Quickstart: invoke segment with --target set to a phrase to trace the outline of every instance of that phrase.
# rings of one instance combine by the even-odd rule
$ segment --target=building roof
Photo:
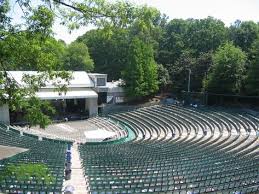
[[[71,71],[72,75],[72,79],[67,86],[69,88],[82,87],[86,87],[90,88],[94,87],[94,84],[87,73],[83,71]],[[8,71],[8,73],[12,78],[16,80],[16,81],[19,85],[24,86],[25,84],[23,81],[23,76],[26,75],[39,75],[40,73],[41,72],[33,71]],[[47,85],[43,88],[54,88],[55,86],[53,85],[54,81],[52,80],[48,80],[45,84]],[[61,80],[58,81],[61,81],[60,84],[66,84],[65,81]]]
[[[88,73],[89,76],[107,76],[107,74],[95,73]]]
[[[66,99],[74,99],[91,98],[97,98],[98,96],[96,92],[91,89],[87,88],[89,89],[85,89],[77,91],[67,91],[66,93],[62,92],[61,93],[56,91],[41,91],[36,93],[36,96],[41,99],[44,100],[49,100]]]

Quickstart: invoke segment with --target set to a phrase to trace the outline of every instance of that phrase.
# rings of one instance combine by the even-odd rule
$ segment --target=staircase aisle
[[[71,148],[71,160],[72,164],[71,169],[72,171],[70,180],[65,180],[63,183],[63,191],[65,190],[66,186],[70,185],[74,187],[75,190],[74,190],[73,194],[86,194],[90,193],[88,189],[88,184],[84,176],[84,169],[82,168],[79,151],[78,150],[78,146],[75,142]]]

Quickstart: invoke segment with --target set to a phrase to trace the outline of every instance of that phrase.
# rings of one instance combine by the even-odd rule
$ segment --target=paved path
[[[88,189],[88,185],[86,180],[84,177],[84,171],[81,164],[80,157],[78,149],[78,145],[75,143],[74,143],[71,149],[71,160],[72,164],[71,168],[72,172],[71,175],[71,179],[63,182],[63,192],[65,188],[65,187],[69,185],[72,185],[75,189],[76,190],[72,193],[75,194],[87,194],[89,193]]]
[[[0,145],[0,160],[4,159],[5,158],[11,157],[17,154],[27,151],[29,149],[19,148],[20,147],[4,146]]]

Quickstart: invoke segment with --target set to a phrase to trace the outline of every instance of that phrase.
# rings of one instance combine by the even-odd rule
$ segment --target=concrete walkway
[[[69,185],[73,186],[75,189],[73,193],[74,194],[86,194],[90,193],[88,189],[88,182],[85,178],[84,175],[84,171],[81,164],[80,156],[77,143],[74,143],[71,149],[71,160],[72,164],[71,169],[72,171],[70,180],[65,180],[63,183],[63,190],[62,188],[63,192],[65,188]]]
[[[0,160],[4,159],[5,158],[11,157],[15,155],[23,152],[28,151],[28,149],[16,147],[8,146],[4,146],[0,145]]]

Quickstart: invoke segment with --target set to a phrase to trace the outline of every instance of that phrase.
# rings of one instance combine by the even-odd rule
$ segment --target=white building
[[[47,100],[51,102],[57,110],[57,116],[53,119],[62,119],[61,117],[65,118],[67,117],[71,117],[71,119],[79,115],[86,117],[96,116],[98,112],[97,99],[98,101],[98,94],[94,90],[95,83],[93,81],[86,72],[80,71],[76,71],[72,73],[72,78],[67,86],[67,92],[61,92],[55,91],[56,87],[53,81],[48,81],[45,83],[45,87],[40,88],[39,92],[36,93],[36,96],[43,100]],[[24,74],[29,75],[35,75],[39,74],[35,71],[9,71],[8,73],[10,77],[11,77],[22,87],[27,87],[23,81]],[[10,118],[12,121],[12,116],[19,120],[18,116],[22,113],[10,113],[8,105],[3,105],[5,106],[0,107],[0,122],[10,123]],[[61,79],[59,84],[66,84]]]
[[[123,81],[120,79],[116,81],[108,82],[107,81],[107,74],[89,73],[90,78],[94,81],[95,85],[94,89],[98,94],[98,103],[99,105],[103,103],[115,104],[124,102],[125,100],[125,94],[122,86],[120,85],[123,85]]]
[[[72,72],[72,78],[67,84],[62,80],[50,80],[46,81],[45,86],[41,88],[35,95],[42,100],[47,100],[56,108],[56,113],[52,120],[62,120],[66,119],[71,120],[83,119],[94,116],[98,115],[98,106],[107,103],[113,104],[120,103],[124,101],[124,93],[122,87],[120,86],[121,80],[114,82],[107,82],[107,74],[89,73],[82,71],[76,71]],[[10,122],[16,124],[23,123],[24,121],[22,112],[9,112],[9,106],[5,105],[0,107],[0,121],[9,124]],[[24,75],[39,75],[39,73],[35,71],[8,71],[8,75],[14,79],[21,87],[27,87],[23,80]],[[67,92],[60,92],[56,91],[56,85],[57,81],[60,84],[66,84],[67,88]]]

